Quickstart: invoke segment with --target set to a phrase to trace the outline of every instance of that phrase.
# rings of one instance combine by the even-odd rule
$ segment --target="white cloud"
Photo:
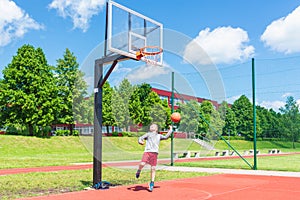
[[[256,106],[257,105],[261,106],[267,109],[271,109],[272,108],[275,112],[279,112],[279,108],[284,107],[285,103],[285,101],[275,100],[277,101],[268,101],[256,102]],[[227,103],[232,104],[238,99],[242,96],[241,95],[237,95],[235,96],[231,96],[233,97],[226,98]],[[297,99],[297,104],[300,105],[300,98],[298,101]],[[252,102],[250,98],[249,100]]]
[[[300,108],[300,99],[299,99],[297,100],[296,101],[297,104]]]
[[[38,23],[33,19],[23,10],[15,4],[15,2],[8,0],[0,0],[0,36],[1,34],[0,41],[0,47],[8,44],[14,40],[18,38],[22,38],[30,29],[37,30],[43,29],[43,25],[42,25]]]
[[[136,82],[150,80],[156,77],[164,74],[168,74],[169,72],[169,68],[165,67],[154,66],[150,65],[145,65],[147,66],[142,66],[138,68],[137,69],[132,71],[131,73],[127,75],[128,80],[132,82]]]
[[[280,97],[285,98],[286,98],[293,95],[292,93],[285,93]]]
[[[199,32],[199,34],[194,40],[194,41],[187,45],[184,54],[185,59],[200,63],[201,64],[208,64],[208,59],[202,56],[199,56],[199,54],[195,48],[201,48],[207,53],[209,57],[215,64],[222,63],[231,63],[235,61],[242,61],[254,55],[254,47],[246,44],[250,41],[249,40],[247,32],[240,28],[224,27],[219,27],[211,31],[207,28]]]
[[[262,33],[261,40],[266,44],[264,45],[268,46],[275,51],[286,53],[286,54],[300,52],[300,6],[297,8],[291,13],[286,16],[274,21],[269,25],[267,27],[263,34]]]
[[[271,108],[275,111],[278,112],[279,110],[279,108],[284,107],[285,103],[286,102],[280,101],[262,101],[259,105],[268,109],[272,109]]]
[[[84,80],[87,84],[89,86],[94,86],[94,77],[92,76],[86,76],[85,75]]]
[[[128,73],[130,73],[133,69],[129,67],[126,67],[122,62],[118,62],[116,66],[114,68],[111,74],[108,79],[109,82],[111,86],[117,86],[121,83]],[[108,66],[105,66],[104,74],[106,74],[109,69],[110,69],[111,65],[106,65]]]
[[[86,32],[89,27],[89,22],[93,15],[94,15],[98,14],[105,4],[106,0],[53,0],[49,5],[50,10],[51,9],[56,9],[59,15],[63,17],[64,18],[70,17],[72,19],[73,23],[73,29],[78,28],[83,30],[83,32]]]
[[[117,64],[113,70],[113,73],[122,73],[123,75],[123,73],[127,74],[128,73],[132,70],[132,68],[126,67],[124,67],[122,63],[117,63]]]
[[[230,104],[233,104],[234,102],[235,101],[241,97],[241,95],[236,95],[238,96],[234,96],[226,98],[226,102]]]

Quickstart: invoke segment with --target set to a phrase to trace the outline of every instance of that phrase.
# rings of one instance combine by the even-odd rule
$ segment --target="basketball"
[[[180,122],[181,118],[180,113],[176,112],[174,112],[173,114],[172,112],[171,119],[174,123],[176,123]]]

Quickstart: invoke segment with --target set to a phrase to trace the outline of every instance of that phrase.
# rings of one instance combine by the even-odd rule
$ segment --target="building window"
[[[182,101],[180,99],[176,98],[174,100],[174,105],[179,105]]]
[[[166,96],[159,96],[162,101],[165,100],[169,101],[168,100],[168,97]]]

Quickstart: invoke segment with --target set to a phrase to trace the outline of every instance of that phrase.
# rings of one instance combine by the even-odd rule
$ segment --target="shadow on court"
[[[136,185],[134,186],[126,188],[130,191],[145,191],[143,190],[148,191],[150,192],[150,191],[148,186]],[[160,188],[160,186],[154,186],[154,190]]]

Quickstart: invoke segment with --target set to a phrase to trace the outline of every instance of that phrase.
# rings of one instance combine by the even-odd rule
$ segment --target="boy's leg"
[[[136,173],[136,178],[139,178],[141,171],[145,165],[146,163],[145,162],[141,162],[139,165],[138,169]]]
[[[151,181],[149,185],[149,189],[152,193],[154,186],[155,177],[156,171],[156,166],[151,166]]]
[[[155,178],[156,173],[156,169],[157,161],[158,153],[153,153],[151,156],[151,162],[150,160],[151,170],[151,181],[149,185],[149,190],[152,192],[153,191]]]
[[[155,180],[156,170],[156,166],[151,166],[151,181],[154,182]]]

